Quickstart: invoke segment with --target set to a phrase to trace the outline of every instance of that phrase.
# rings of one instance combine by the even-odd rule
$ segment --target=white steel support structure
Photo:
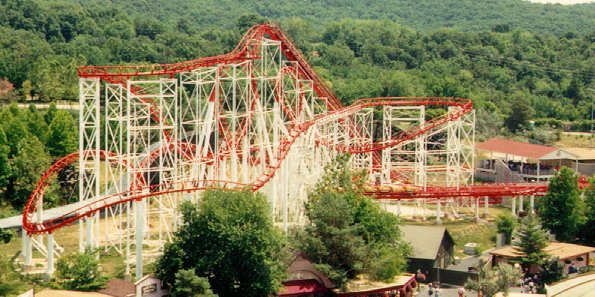
[[[415,187],[425,189],[429,184],[448,185],[468,185],[472,180],[473,156],[474,116],[467,115],[437,126],[412,138],[402,134],[412,128],[426,126],[426,107],[422,104],[385,106],[382,110],[382,119],[374,119],[381,107],[364,107],[335,111],[328,103],[329,98],[317,98],[316,86],[299,63],[286,61],[282,42],[264,38],[251,41],[249,58],[233,62],[186,69],[168,77],[124,75],[116,79],[80,78],[80,113],[79,202],[99,201],[107,206],[79,221],[80,249],[101,247],[105,253],[115,252],[126,257],[126,274],[140,278],[143,273],[143,265],[153,260],[165,242],[170,240],[181,220],[176,210],[183,199],[197,203],[206,188],[236,188],[247,187],[268,196],[275,224],[285,230],[305,222],[303,207],[310,192],[324,173],[325,168],[339,153],[355,147],[372,147],[377,138],[375,126],[382,120],[382,142],[403,136],[406,140],[380,153],[368,151],[351,155],[351,167],[364,170],[379,184],[400,188]],[[53,272],[53,262],[61,249],[53,234],[44,239],[24,236],[23,245],[25,264],[31,265],[32,248],[39,250],[48,260],[47,273]],[[435,202],[418,199],[414,205],[426,217],[426,203]],[[40,204],[34,221],[43,222],[43,208]],[[454,109],[445,112],[458,112]]]

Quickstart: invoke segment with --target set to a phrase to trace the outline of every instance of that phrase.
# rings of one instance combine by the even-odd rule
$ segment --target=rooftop
[[[105,288],[98,291],[100,293],[116,297],[123,297],[130,296],[135,294],[135,285],[131,282],[118,279],[110,279],[107,284]]]
[[[595,251],[595,247],[591,247],[587,246],[572,244],[559,242],[549,242],[544,251],[549,255],[553,257],[558,258],[562,260],[569,258],[571,258],[590,253]],[[502,248],[491,251],[490,254],[503,257],[516,258],[525,255],[515,250],[513,246],[507,246]]]
[[[490,151],[528,158],[533,159],[538,159],[559,149],[553,147],[542,145],[528,143],[504,139],[497,138],[493,138],[478,144],[476,144],[475,148],[483,150]]]
[[[436,259],[439,248],[446,233],[448,234],[445,227],[426,226],[408,225],[402,225],[400,228],[403,234],[403,240],[411,243],[413,250],[413,254],[410,258],[423,259],[429,259],[433,260]]]
[[[335,289],[335,293],[340,296],[343,295],[347,296],[351,296],[351,294],[364,293],[368,293],[383,292],[387,290],[396,290],[404,288],[408,286],[414,287],[418,285],[415,282],[415,276],[412,274],[404,274],[402,275],[396,276],[393,280],[389,282],[373,281],[363,278],[358,279],[349,281],[347,285],[347,289],[344,293],[339,291]]]
[[[576,159],[581,160],[595,160],[595,150],[591,150],[583,148],[565,148],[563,150],[577,157],[576,158]]]

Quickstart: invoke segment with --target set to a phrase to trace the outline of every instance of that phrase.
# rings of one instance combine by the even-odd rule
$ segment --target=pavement
[[[592,274],[581,275],[574,277],[564,281],[560,282],[548,287],[548,296],[555,297],[591,297],[595,296],[595,273],[590,273]]]
[[[458,287],[441,287],[441,289],[442,293],[441,293],[440,297],[458,297]],[[430,296],[435,297],[435,295],[430,295],[428,294],[429,288],[427,285],[423,284],[420,287],[420,289],[419,294],[418,292],[416,296],[423,297]],[[467,297],[473,297],[478,295],[474,292],[466,292],[465,295]]]
[[[439,297],[458,297],[458,286],[443,285],[445,286],[441,287],[442,293]],[[429,296],[435,297],[435,295],[428,295],[429,287],[425,284],[421,284],[419,293],[416,291],[418,297],[431,297]],[[478,296],[476,291],[466,291],[465,297],[474,297]],[[510,293],[517,293],[521,292],[521,287],[510,287]],[[588,295],[579,297],[589,297]],[[569,297],[572,295],[564,296],[565,297]],[[532,295],[527,295],[530,296]]]

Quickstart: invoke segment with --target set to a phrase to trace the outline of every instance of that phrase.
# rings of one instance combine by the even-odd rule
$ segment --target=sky
[[[586,3],[595,2],[595,0],[529,0],[530,2],[541,3],[552,3],[569,4]]]

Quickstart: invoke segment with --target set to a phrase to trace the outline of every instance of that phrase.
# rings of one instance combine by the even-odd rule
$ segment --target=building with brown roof
[[[568,274],[568,268],[572,265],[577,268],[585,267],[588,266],[591,253],[595,252],[595,247],[559,242],[549,242],[544,251],[553,258],[557,258],[564,266],[564,273]],[[492,264],[497,265],[501,263],[507,263],[515,261],[525,255],[518,251],[512,246],[507,246],[491,251],[490,253],[493,257]]]
[[[100,293],[111,296],[118,297],[128,297],[135,296],[135,286],[133,282],[117,279],[112,279],[108,281],[108,282],[105,288],[98,291]]]

